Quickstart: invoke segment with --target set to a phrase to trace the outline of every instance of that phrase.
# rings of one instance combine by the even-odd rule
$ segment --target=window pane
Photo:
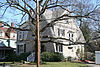
[[[58,36],[60,36],[60,29],[58,27]]]
[[[65,36],[65,30],[62,31],[62,36]]]
[[[56,43],[56,50],[58,53],[58,47]]]
[[[72,36],[73,38],[73,33]]]
[[[63,52],[63,45],[61,45],[61,52]]]
[[[69,36],[70,38],[70,34],[69,32]]]
[[[59,52],[61,52],[61,45],[59,45]]]
[[[23,45],[19,45],[19,52],[22,53],[24,52],[24,46]]]
[[[26,44],[24,44],[24,52],[26,52]]]

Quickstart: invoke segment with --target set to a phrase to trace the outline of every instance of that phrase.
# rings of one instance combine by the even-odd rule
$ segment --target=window
[[[56,52],[63,52],[63,45],[60,45],[56,44]]]
[[[78,45],[78,50],[80,48]]]
[[[26,52],[26,44],[22,45],[17,45],[17,53],[22,53]]]
[[[24,31],[23,33],[23,40],[24,38]]]
[[[21,32],[19,32],[19,39],[21,39]]]
[[[19,45],[17,45],[17,53],[19,53]]]
[[[73,33],[72,36],[73,38]]]
[[[70,38],[70,32],[69,34],[69,40]]]
[[[72,51],[73,52],[74,52],[73,48]]]
[[[18,45],[19,49],[18,47],[19,51],[18,49],[19,53],[23,53],[24,51],[24,45]]]
[[[74,41],[73,36],[74,38],[74,33],[69,33],[69,40]],[[69,45],[73,44],[71,43],[73,42],[69,42]]]
[[[64,36],[65,36],[65,30],[63,29],[59,29],[58,27],[58,35],[59,37]]]
[[[24,52],[26,52],[26,44],[24,44]]]
[[[22,31],[20,32],[19,33],[19,39],[24,39],[25,35],[26,34]]]
[[[0,36],[2,36],[2,31],[0,31]]]
[[[74,47],[68,47],[68,49],[72,49]]]
[[[65,36],[65,30],[62,30],[62,36]]]
[[[60,29],[58,27],[58,36],[60,36]]]
[[[13,34],[13,37],[15,37],[15,34]]]
[[[67,25],[69,22],[67,19],[66,21]]]
[[[74,48],[76,49],[76,45]]]

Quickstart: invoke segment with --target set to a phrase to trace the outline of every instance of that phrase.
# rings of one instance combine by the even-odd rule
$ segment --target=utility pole
[[[39,1],[37,0],[36,7],[37,5],[36,9],[36,13],[38,14],[36,14],[37,24],[37,67],[40,67],[40,47],[39,34]]]

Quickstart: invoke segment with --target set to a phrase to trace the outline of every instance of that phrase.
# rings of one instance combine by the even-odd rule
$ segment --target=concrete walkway
[[[87,64],[87,67],[100,67],[100,65],[92,64]]]
[[[4,65],[6,66],[0,66],[1,67],[11,67],[8,65]]]

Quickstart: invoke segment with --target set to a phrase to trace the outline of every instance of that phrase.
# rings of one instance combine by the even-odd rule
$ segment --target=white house
[[[15,51],[16,47],[16,45],[17,33],[15,29],[9,28],[3,26],[2,21],[0,21],[0,60],[3,60],[5,57],[6,56],[9,54],[13,53]],[[14,23],[12,21],[11,26],[14,27]]]
[[[69,18],[71,19],[58,21],[52,24],[51,27],[46,28],[46,30],[43,30],[45,31],[41,33],[42,36],[46,36],[58,38],[59,36],[59,38],[63,38],[68,39],[68,40],[61,39],[57,39],[54,41],[59,42],[64,44],[66,45],[62,45],[58,43],[50,42],[45,43],[41,43],[42,47],[42,49],[41,47],[42,51],[54,52],[58,52],[62,53],[65,58],[69,56],[76,57],[77,57],[77,53],[76,55],[77,49],[79,49],[84,52],[84,45],[82,44],[72,44],[72,42],[68,41],[70,40],[74,42],[80,42],[85,43],[85,40],[81,31],[77,24],[73,18]],[[31,40],[35,37],[32,36],[32,32],[31,31],[27,32],[29,31],[18,31],[17,47],[17,53],[20,53],[18,54],[25,52],[30,52],[34,51],[34,42]],[[59,10],[56,12],[50,10],[46,10],[44,14],[42,15],[42,19],[46,19],[44,21],[40,21],[40,30],[47,24],[51,22],[55,17],[60,16],[69,12],[63,10],[59,12]],[[28,23],[30,21],[28,21],[24,23],[20,26],[20,28],[24,28],[25,30],[25,28],[29,29],[30,27]],[[42,38],[41,40],[43,41],[45,40],[49,40],[48,38],[46,39]]]

